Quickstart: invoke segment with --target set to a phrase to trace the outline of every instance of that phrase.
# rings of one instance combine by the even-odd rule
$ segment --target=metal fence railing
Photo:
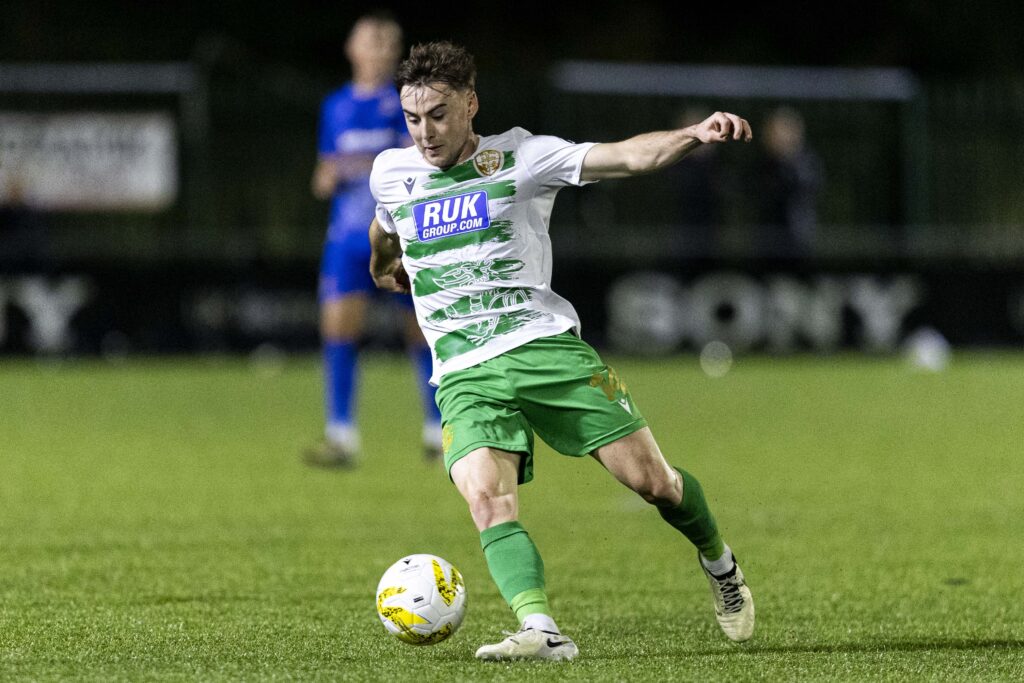
[[[1024,160],[1024,76],[919,80],[904,71],[874,71],[874,91],[855,72],[766,70],[740,89],[742,72],[725,70],[717,75],[722,90],[616,93],[574,90],[557,80],[542,97],[526,100],[485,93],[491,108],[480,119],[480,126],[528,125],[532,130],[577,139],[612,140],[645,130],[668,127],[697,112],[729,107],[750,117],[759,140],[751,147],[724,148],[709,178],[720,206],[706,229],[715,239],[699,245],[699,254],[757,255],[761,220],[757,203],[763,195],[763,138],[767,119],[781,106],[800,113],[807,142],[820,159],[822,175],[815,199],[817,214],[809,256],[884,255],[929,258],[954,254],[1006,260],[1019,259],[1024,248]],[[317,259],[327,208],[312,198],[307,187],[315,155],[314,137],[319,99],[332,85],[284,68],[220,67],[188,69],[186,107],[174,92],[148,92],[106,88],[104,92],[55,87],[51,69],[35,89],[24,84],[31,71],[19,71],[19,89],[0,67],[1,113],[91,111],[170,112],[179,129],[181,190],[177,204],[163,211],[44,211],[27,202],[0,208],[0,260],[14,261],[26,255],[78,260],[201,259],[281,261]],[[664,173],[564,193],[557,203],[553,231],[571,235],[586,234],[588,249],[600,253],[620,249],[623,225],[664,237],[681,250],[692,249],[693,220],[685,219],[687,195],[682,189],[690,162]],[[804,89],[749,90],[783,76]],[[705,72],[672,67],[678,74],[709,77]],[[0,185],[9,170],[0,160]]]

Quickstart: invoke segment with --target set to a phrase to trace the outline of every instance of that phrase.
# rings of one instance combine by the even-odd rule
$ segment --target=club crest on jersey
[[[477,231],[489,227],[490,219],[486,191],[480,191],[422,202],[413,206],[413,214],[419,241],[425,242],[459,234]]]
[[[490,176],[497,172],[501,167],[503,160],[503,154],[497,150],[491,149],[481,151],[473,159],[474,166],[479,173],[484,176]]]

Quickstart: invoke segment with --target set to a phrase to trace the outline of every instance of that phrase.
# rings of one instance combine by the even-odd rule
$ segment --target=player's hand
[[[752,131],[748,121],[734,114],[722,112],[716,112],[700,123],[690,127],[692,136],[698,139],[703,143],[709,143],[726,142],[730,140],[742,140],[748,143],[752,138]]]
[[[371,267],[371,275],[377,287],[386,291],[407,294],[411,292],[411,284],[408,276],[400,259],[396,259],[382,273],[377,273]]]

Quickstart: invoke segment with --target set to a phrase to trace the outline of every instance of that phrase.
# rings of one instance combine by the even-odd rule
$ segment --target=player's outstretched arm
[[[370,273],[377,287],[384,290],[401,293],[409,293],[411,289],[409,279],[401,260],[403,252],[397,235],[387,233],[380,226],[375,217],[370,224],[369,235],[371,245],[370,268]]]
[[[717,112],[700,123],[677,130],[646,133],[615,143],[596,144],[587,154],[582,165],[581,179],[587,181],[627,177],[649,173],[674,164],[701,144],[720,143],[732,140],[742,140],[748,143],[752,138],[752,132],[748,121],[734,114]]]

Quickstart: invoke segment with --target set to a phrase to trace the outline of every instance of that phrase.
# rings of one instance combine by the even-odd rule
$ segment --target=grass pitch
[[[318,365],[310,358],[256,366],[244,360],[130,361],[124,364],[3,362],[0,377],[0,679],[9,680],[623,680],[1020,680],[1024,673],[1024,357],[962,355],[942,374],[914,374],[895,359],[741,359],[725,378],[707,378],[692,357],[645,361],[612,358],[669,458],[699,476],[728,542],[737,550],[757,602],[758,626],[753,642],[734,646],[719,633],[693,549],[652,511],[588,459],[568,459],[539,448],[535,481],[522,489],[522,519],[544,555],[556,619],[581,647],[580,659],[564,665],[477,663],[472,652],[515,624],[488,575],[470,515],[440,469],[422,463],[418,447],[419,409],[411,371],[401,358],[371,356],[364,367],[361,409],[365,462],[354,472],[317,471],[299,464],[298,454],[320,431]],[[374,614],[374,588],[385,567],[412,551],[441,554],[461,569],[469,589],[468,619],[451,641],[429,648],[408,647],[387,635]]]

